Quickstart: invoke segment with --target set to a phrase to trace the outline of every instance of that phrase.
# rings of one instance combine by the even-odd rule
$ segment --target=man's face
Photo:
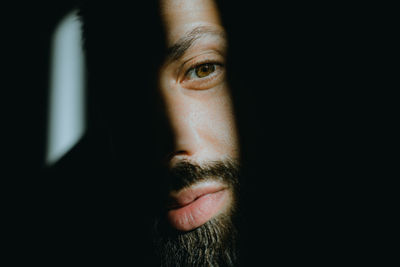
[[[183,160],[187,160],[200,164],[216,160],[221,160],[238,157],[238,147],[230,94],[226,79],[225,67],[227,43],[225,32],[221,25],[215,3],[211,0],[196,1],[162,0],[161,10],[167,38],[168,54],[160,73],[160,82],[161,92],[166,105],[168,114],[175,138],[174,154],[171,160],[171,166]]]
[[[174,138],[174,149],[170,155],[168,163],[170,171],[168,197],[164,225],[161,218],[158,228],[160,250],[164,265],[192,264],[196,261],[205,265],[232,264],[234,256],[229,251],[233,244],[234,228],[231,221],[235,200],[235,189],[237,185],[237,161],[239,156],[237,135],[231,99],[226,77],[225,69],[227,42],[225,32],[221,24],[217,7],[212,0],[161,0],[161,15],[166,35],[167,54],[159,73],[159,87]]]

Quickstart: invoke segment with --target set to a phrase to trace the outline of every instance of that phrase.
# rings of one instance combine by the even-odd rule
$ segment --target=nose
[[[201,115],[201,113],[188,103],[185,105],[178,105],[170,108],[169,117],[171,127],[174,146],[169,158],[169,162],[172,166],[181,161],[186,160],[192,162],[200,163],[217,157],[217,152],[211,137],[212,133],[207,125]]]
[[[232,105],[227,88],[223,87],[208,91],[198,91],[182,88],[174,83],[167,80],[162,80],[160,88],[163,106],[168,123],[172,146],[169,150],[168,164],[172,167],[177,163],[183,161],[187,161],[201,165],[208,162],[224,160],[230,158],[236,158],[238,155],[238,148],[236,130],[232,109]]]

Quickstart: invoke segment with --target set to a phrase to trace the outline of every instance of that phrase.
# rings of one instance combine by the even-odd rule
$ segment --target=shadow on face
[[[192,252],[201,250],[196,246],[219,240],[218,253],[210,254],[209,261],[220,261],[227,242],[230,247],[234,241],[226,239],[231,233],[220,229],[231,229],[230,221],[236,197],[239,145],[231,94],[227,78],[227,35],[222,25],[217,7],[213,1],[160,1],[159,5],[152,3],[139,3],[134,9],[149,15],[141,18],[132,15],[132,10],[126,10],[110,8],[106,11],[112,14],[112,21],[101,21],[106,6],[99,7],[103,13],[92,10],[89,15],[96,18],[96,27],[86,24],[92,30],[87,32],[88,36],[87,42],[89,62],[98,62],[102,58],[102,67],[91,65],[91,93],[97,97],[95,104],[108,123],[116,160],[117,174],[112,184],[113,188],[121,193],[118,197],[123,203],[119,210],[126,208],[135,215],[130,221],[137,229],[144,229],[141,234],[146,235],[153,231],[154,217],[158,216],[158,225],[165,223],[160,229],[169,229],[160,233],[161,239],[173,236],[182,241],[185,236],[193,240],[194,235],[201,235],[204,243],[193,242]],[[90,40],[96,40],[98,49]],[[212,240],[204,239],[211,234]],[[224,255],[233,260],[232,255]],[[102,53],[104,48],[108,49],[106,53]]]

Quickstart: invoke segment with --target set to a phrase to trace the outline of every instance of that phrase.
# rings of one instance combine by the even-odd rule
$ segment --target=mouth
[[[167,216],[168,220],[173,227],[181,231],[190,231],[202,225],[225,210],[229,207],[231,193],[228,187],[220,183],[213,181],[206,181],[187,188],[185,188],[177,192],[170,193],[170,204],[168,207]]]

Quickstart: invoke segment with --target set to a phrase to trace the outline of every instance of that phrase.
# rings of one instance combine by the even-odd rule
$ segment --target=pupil
[[[213,65],[207,64],[206,64],[202,66],[201,65],[196,74],[200,77],[202,77],[206,76],[212,72],[213,70]]]

